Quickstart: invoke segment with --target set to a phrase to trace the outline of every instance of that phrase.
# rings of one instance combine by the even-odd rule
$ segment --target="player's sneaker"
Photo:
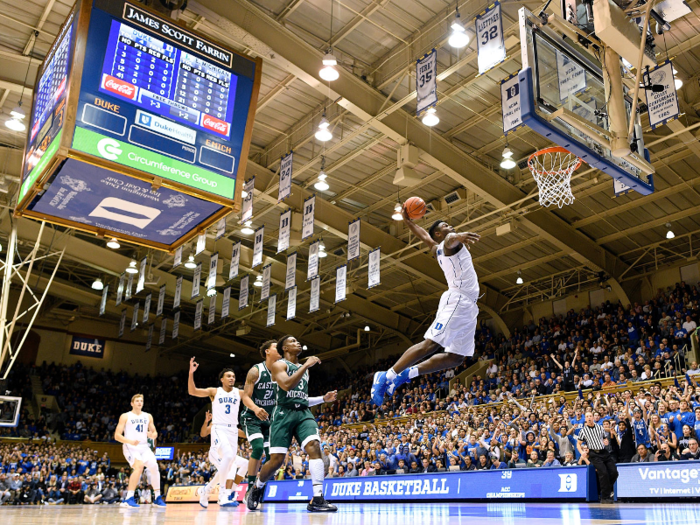
[[[310,512],[335,512],[338,510],[336,506],[327,502],[323,496],[319,496],[312,499],[307,506],[307,510]]]
[[[247,497],[247,508],[252,511],[256,510],[262,501],[264,494],[264,490],[265,486],[259,488],[254,485]]]
[[[200,494],[199,502],[200,506],[204,508],[208,508],[209,500],[209,496],[210,492],[206,486],[202,488]]]
[[[410,381],[409,374],[409,369],[407,368],[396,376],[394,380],[389,384],[386,390],[386,395],[392,396],[398,387]]]
[[[162,495],[160,495],[153,501],[153,505],[160,507],[166,507],[166,504],[162,497]]]
[[[234,508],[239,506],[239,502],[234,499],[233,500],[229,499],[224,503],[219,503],[220,508],[221,507],[230,508]]]
[[[377,372],[374,374],[373,383],[371,389],[371,395],[373,403],[377,406],[382,406],[384,398],[388,385],[386,378],[386,372]]]
[[[125,508],[129,507],[133,508],[137,508],[141,506],[136,502],[135,497],[132,496],[121,503],[120,506]]]

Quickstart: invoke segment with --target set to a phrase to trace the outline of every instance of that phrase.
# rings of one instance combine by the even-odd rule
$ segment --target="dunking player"
[[[323,396],[308,398],[308,369],[321,362],[319,358],[311,355],[301,366],[298,357],[302,350],[301,344],[291,335],[286,335],[277,342],[277,349],[282,350],[284,357],[271,365],[269,369],[273,380],[276,384],[276,405],[273,411],[270,432],[270,459],[263,466],[247,499],[247,509],[255,510],[263,498],[265,484],[278,470],[284,461],[293,436],[309,456],[309,467],[313,488],[313,497],[307,507],[309,512],[336,512],[337,507],[327,502],[323,495],[324,466],[319,442],[318,427],[309,407],[325,402],[334,402],[338,391],[330,391]]]
[[[474,337],[477,324],[479,285],[468,246],[481,238],[478,234],[469,232],[457,233],[452,226],[442,221],[436,221],[427,232],[409,219],[405,206],[402,212],[404,221],[410,230],[430,248],[430,253],[435,256],[443,271],[449,288],[441,297],[436,317],[424,336],[425,340],[408,349],[388,371],[375,373],[371,392],[373,402],[378,406],[382,405],[385,394],[393,395],[396,388],[422,374],[426,374],[458,366],[467,357],[473,355],[475,347]],[[434,355],[416,366],[411,366],[442,348],[446,352]]]
[[[157,432],[151,415],[142,411],[144,400],[143,394],[135,394],[131,400],[132,410],[121,415],[115,431],[115,440],[123,444],[123,453],[129,464],[133,470],[129,479],[126,500],[120,504],[124,507],[140,507],[134,496],[136,488],[141,478],[145,466],[150,484],[153,488],[155,497],[153,504],[162,507],[166,506],[160,492],[160,474],[156,458],[148,443],[149,438],[153,440],[157,439]]]
[[[255,365],[249,370],[241,396],[245,406],[241,412],[240,423],[252,448],[248,469],[248,493],[249,495],[259,470],[263,451],[269,460],[270,456],[270,424],[269,417],[275,405],[276,387],[270,372],[272,365],[281,358],[277,350],[277,341],[271,340],[264,342],[260,349],[260,353],[264,361]],[[250,409],[251,403],[256,408]]]
[[[210,461],[217,467],[218,474],[212,478],[202,491],[200,495],[200,505],[205,508],[208,506],[208,495],[216,484],[220,483],[218,503],[220,507],[227,507],[238,506],[237,502],[229,500],[230,492],[225,486],[225,478],[236,458],[238,445],[238,414],[241,400],[239,389],[234,387],[235,381],[235,375],[232,369],[224,368],[219,374],[220,387],[197,388],[194,381],[194,373],[199,365],[192,356],[190,363],[188,382],[188,391],[190,395],[197,397],[208,397],[212,404],[212,417],[211,446],[209,454]]]

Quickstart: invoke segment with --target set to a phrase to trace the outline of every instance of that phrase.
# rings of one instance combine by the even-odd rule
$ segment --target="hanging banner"
[[[180,306],[181,298],[182,283],[183,281],[183,276],[178,276],[176,280],[176,288],[175,292],[173,308],[177,310]]]
[[[222,311],[221,318],[224,319],[229,316],[230,301],[231,293],[231,286],[225,288],[223,294]]]
[[[183,244],[176,249],[174,256],[173,265],[173,269],[179,266],[182,262]]]
[[[140,264],[138,277],[135,294],[137,294],[145,288],[146,269],[147,263],[147,257],[145,257],[141,260]]]
[[[199,296],[200,292],[201,276],[202,264],[201,262],[196,265],[193,274],[192,287],[191,294],[191,298],[195,298],[195,297]]]
[[[241,247],[241,242],[239,241],[233,245],[232,252],[231,263],[228,280],[232,280],[238,276],[239,270],[239,266]]]
[[[335,303],[341,302],[346,299],[347,277],[347,265],[342,265],[337,268],[336,273],[336,284]]]
[[[119,306],[122,302],[123,293],[124,293],[126,275],[125,273],[121,273],[119,279],[118,287],[117,289],[116,306]]]
[[[148,335],[146,345],[146,351],[150,350],[152,346],[152,340],[153,336],[154,326],[155,325],[151,324],[148,329]]]
[[[320,277],[317,277],[311,280],[310,293],[310,298],[309,313],[312,313],[318,311],[320,307]]]
[[[103,339],[73,336],[69,352],[70,354],[98,358],[102,359],[104,356],[105,343],[107,342]]]
[[[209,273],[207,278],[206,285],[207,290],[210,290],[216,287],[216,280],[218,260],[218,251],[217,253],[212,254],[210,260]]]
[[[157,317],[162,315],[163,313],[164,303],[165,299],[166,285],[162,285],[159,290],[159,294],[157,306],[156,315]]]
[[[268,298],[270,293],[271,269],[271,264],[269,264],[263,268],[263,282],[261,292],[261,301],[262,301]]]
[[[99,310],[99,316],[103,316],[105,312],[108,295],[109,285],[105,285],[103,289]]]
[[[348,234],[348,247],[347,260],[350,261],[360,257],[360,233],[361,225],[359,218],[349,223]]]
[[[176,339],[177,338],[179,333],[180,311],[177,311],[174,316],[173,328],[172,335],[172,339]]]
[[[221,238],[225,235],[226,227],[226,218],[223,218],[218,221],[216,228],[215,240],[219,240]]]
[[[667,60],[661,65],[647,72],[644,72],[644,81],[645,85],[663,85],[663,91],[657,93],[650,90],[645,90],[649,120],[652,130],[677,118],[680,112],[679,107],[673,72],[673,66],[671,62]]]
[[[239,310],[245,309],[248,305],[249,285],[249,275],[247,275],[242,278],[240,283],[239,300]]]
[[[123,336],[125,327],[127,311],[126,307],[125,309],[122,310],[119,327],[118,336],[120,338]]]
[[[280,202],[286,198],[291,194],[291,190],[293,174],[293,151],[282,157],[280,167],[280,176],[279,185],[278,202]]]
[[[295,286],[288,291],[287,320],[291,320],[295,318],[296,309],[297,287]]]
[[[496,2],[475,18],[475,25],[477,37],[479,75],[483,74],[505,60],[506,54],[502,25],[501,6],[499,2]]]
[[[307,277],[307,281],[312,279],[318,275],[319,265],[319,259],[318,255],[320,242],[316,241],[309,246],[308,266]]]
[[[376,249],[369,252],[368,267],[368,289],[372,288],[380,284],[380,267],[381,251],[380,247],[376,248]]]
[[[144,306],[142,322],[145,324],[148,322],[149,318],[152,299],[152,295],[150,292],[146,297],[144,301]]]
[[[138,325],[138,318],[140,306],[140,302],[136,302],[133,307],[132,312],[132,317],[130,331],[133,332],[136,328]]]
[[[167,318],[163,318],[161,322],[159,338],[159,343],[158,341],[159,346],[162,346],[165,342],[166,335],[167,331]]]
[[[502,118],[504,136],[524,125],[521,118],[520,97],[518,77],[517,73],[516,73],[501,81],[501,86]]]
[[[195,256],[201,253],[205,250],[206,246],[206,231],[202,231],[197,237],[197,241],[196,245]]]
[[[296,282],[297,253],[296,251],[288,256],[287,261],[286,273],[285,284],[285,291],[289,290],[291,287],[295,286]]]
[[[277,253],[283,252],[288,249],[290,244],[291,226],[291,218],[292,210],[288,209],[287,211],[281,213],[280,217],[278,239]]]
[[[202,320],[203,304],[204,300],[200,299],[196,304],[194,322],[194,330],[197,331],[201,329],[202,324]]]
[[[436,105],[438,99],[437,94],[437,53],[435,49],[425,55],[417,61],[416,66],[416,88],[417,98],[416,115],[419,116],[428,108]]]
[[[215,322],[216,306],[216,295],[212,295],[210,298],[208,316],[207,324],[212,326]]]
[[[314,232],[314,223],[315,201],[315,194],[304,201],[304,210],[302,224],[302,240],[303,240],[312,236]]]
[[[253,177],[244,183],[243,190],[246,194],[243,200],[241,212],[241,217],[240,222],[243,223],[251,219],[253,215],[253,197],[255,181],[255,177]]]
[[[587,88],[586,72],[584,68],[564,54],[556,50],[556,58],[558,89],[561,102],[568,100],[569,96],[581,92]]]
[[[274,294],[269,297],[268,302],[267,318],[267,322],[266,326],[269,327],[273,326],[275,324],[276,306],[276,301],[278,295]]]
[[[134,274],[128,272],[127,277],[127,281],[125,289],[124,298],[126,300],[130,300],[132,296],[133,280]]]
[[[256,230],[254,236],[254,246],[252,263],[251,267],[253,268],[261,264],[262,264],[263,254],[264,226],[262,226]]]

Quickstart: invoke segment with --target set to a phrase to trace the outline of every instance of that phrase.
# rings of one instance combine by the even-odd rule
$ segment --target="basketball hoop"
[[[560,208],[572,204],[575,199],[571,191],[570,182],[572,174],[581,165],[582,160],[564,148],[560,147],[551,147],[533,153],[528,160],[528,166],[538,184],[540,204],[545,207],[555,204]]]

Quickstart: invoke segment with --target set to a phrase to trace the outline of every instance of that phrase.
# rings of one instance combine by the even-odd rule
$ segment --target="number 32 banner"
[[[475,21],[477,37],[478,53],[478,66],[480,75],[491,69],[506,59],[506,50],[504,42],[502,25],[501,6],[499,2],[497,2],[476,17]]]
[[[433,51],[417,61],[416,70],[416,83],[417,101],[416,114],[419,116],[428,108],[437,104],[437,90],[436,86],[437,66],[437,54],[435,49],[431,50]]]

